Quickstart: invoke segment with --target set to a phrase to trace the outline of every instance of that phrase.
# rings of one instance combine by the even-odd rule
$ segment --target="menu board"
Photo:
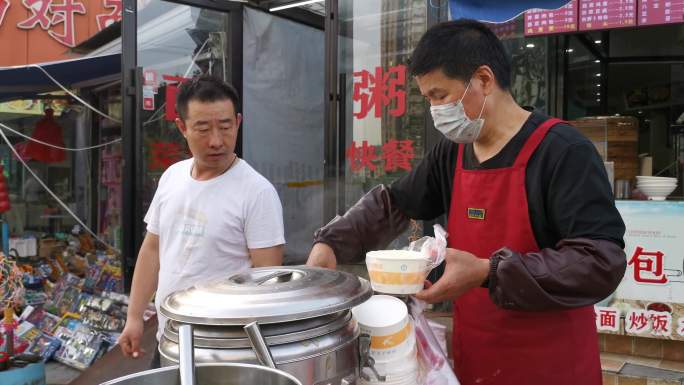
[[[577,24],[578,0],[571,0],[568,4],[556,10],[534,9],[525,12],[524,21],[524,31],[525,36],[530,36],[548,34],[571,32],[577,31]]]
[[[520,37],[519,35],[521,31],[519,27],[520,19],[517,18],[503,23],[485,23],[497,36],[501,40]]]
[[[636,0],[580,0],[579,19],[579,31],[598,30],[635,26],[637,10]]]
[[[639,0],[639,14],[638,25],[652,25],[674,23],[684,22],[684,0]]]

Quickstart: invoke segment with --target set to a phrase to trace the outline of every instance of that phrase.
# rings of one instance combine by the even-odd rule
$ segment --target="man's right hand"
[[[320,267],[332,269],[335,269],[337,265],[336,257],[334,252],[332,248],[328,245],[324,243],[316,243],[313,247],[311,251],[308,259],[306,265],[309,266]]]
[[[143,335],[144,323],[142,317],[141,319],[127,320],[126,324],[118,340],[118,342],[125,357],[138,358],[145,354],[144,350],[140,348],[140,343]]]

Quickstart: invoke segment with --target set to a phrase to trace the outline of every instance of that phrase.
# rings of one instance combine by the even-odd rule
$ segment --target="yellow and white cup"
[[[361,333],[371,335],[370,355],[376,360],[387,361],[403,356],[412,348],[411,339],[415,340],[415,334],[412,323],[408,315],[408,310],[404,302],[394,297],[385,295],[375,295],[362,304],[353,308],[352,312],[359,325]]]
[[[392,294],[414,294],[422,290],[424,282],[431,269],[430,265],[431,261],[419,252],[404,250],[379,250],[377,251],[371,251],[366,254],[366,263],[372,287],[377,292]]]

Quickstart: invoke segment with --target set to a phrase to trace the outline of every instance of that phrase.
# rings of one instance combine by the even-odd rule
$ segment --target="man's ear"
[[[475,72],[474,77],[480,80],[482,85],[482,89],[485,95],[491,95],[497,85],[495,75],[490,67],[486,65],[481,65]]]
[[[182,136],[185,137],[187,136],[187,126],[186,126],[184,121],[179,117],[175,119],[176,126],[177,126]]]
[[[241,113],[237,113],[236,115],[237,117],[236,122],[238,130],[240,129],[242,121],[243,118]]]

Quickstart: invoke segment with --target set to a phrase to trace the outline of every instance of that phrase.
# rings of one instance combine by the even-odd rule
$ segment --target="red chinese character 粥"
[[[614,308],[598,308],[599,312],[598,326],[598,330],[619,331],[619,326],[617,322],[619,318],[619,310]]]
[[[650,318],[647,311],[639,310],[633,310],[628,313],[626,320],[626,329],[628,333],[635,333],[637,334],[649,331],[650,329]]]
[[[51,21],[51,25],[54,26],[57,24],[63,24],[63,33],[57,33],[51,30],[47,32],[49,35],[62,44],[73,48],[76,44],[75,27],[75,14],[85,14],[86,12],[85,6],[81,3],[74,0],[64,0],[64,3],[60,4],[50,4],[50,11],[53,15]]]
[[[17,24],[17,27],[23,29],[32,29],[39,23],[42,29],[46,30],[50,27],[52,22],[49,13],[51,0],[21,0],[24,7],[31,11],[31,15],[25,20]]]
[[[0,0],[0,26],[2,26],[2,24],[6,15],[7,11],[8,11],[11,4],[9,0]]]
[[[644,252],[643,247],[637,246],[636,250],[627,265],[634,265],[634,279],[636,282],[662,284],[667,283],[668,279],[664,274],[663,263],[664,254],[660,251],[654,252]]]
[[[364,140],[361,147],[357,147],[356,142],[352,141],[351,148],[347,149],[346,156],[350,163],[350,167],[353,172],[357,172],[366,167],[373,171],[376,170],[376,165],[373,164],[377,157],[375,151],[375,146],[369,146],[367,141]]]
[[[178,116],[175,105],[176,105],[176,97],[179,85],[184,82],[190,80],[190,78],[185,78],[180,76],[162,75],[162,77],[166,82],[167,80],[165,97],[166,101],[165,106],[165,120],[170,121],[174,121]]]
[[[653,323],[652,328],[652,335],[660,335],[667,336],[671,335],[672,317],[670,313],[664,312],[654,312],[650,315]]]
[[[101,30],[109,26],[115,22],[120,21],[122,17],[121,15],[122,11],[122,0],[103,0],[103,4],[104,8],[112,8],[109,13],[99,14],[96,17],[98,26],[98,30],[102,31]]]
[[[158,142],[150,144],[148,170],[164,170],[173,164],[183,159],[184,152],[180,143],[172,142]]]
[[[411,170],[411,161],[414,157],[413,141],[409,140],[398,141],[396,140],[391,140],[382,146],[382,159],[385,160],[385,165],[384,169],[389,172],[397,170],[399,168],[409,171]]]
[[[406,91],[398,87],[406,85],[406,68],[403,64],[389,68],[388,72],[384,72],[382,67],[376,67],[374,75],[365,70],[354,72],[354,77],[360,77],[361,81],[354,81],[353,101],[360,102],[360,111],[353,114],[357,119],[362,119],[366,117],[372,108],[374,110],[374,117],[382,117],[382,108],[389,105],[392,100],[396,100],[396,107],[390,110],[390,115],[396,117],[402,116],[406,110]]]

